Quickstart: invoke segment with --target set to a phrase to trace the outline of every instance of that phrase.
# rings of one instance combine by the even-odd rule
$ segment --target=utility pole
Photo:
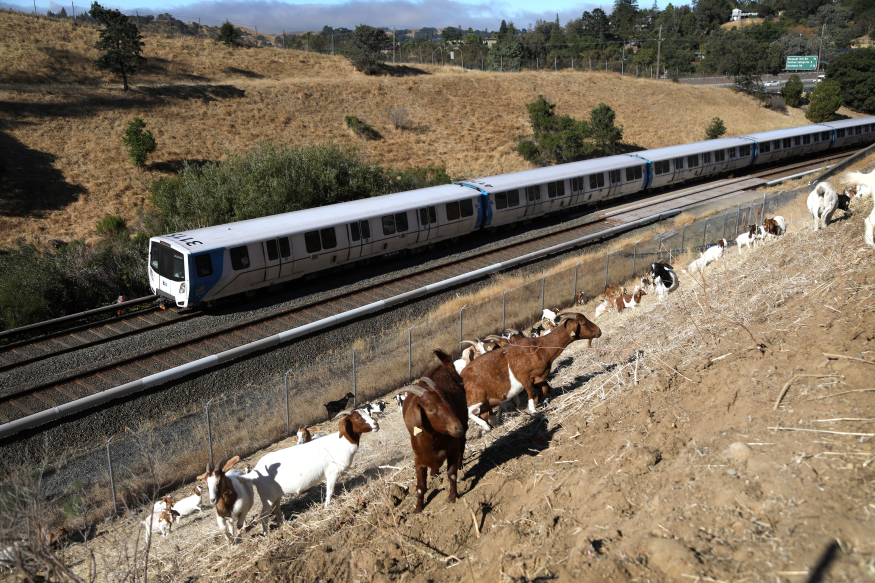
[[[283,41],[283,48],[285,51],[286,47],[286,39],[285,35],[284,28],[282,29]]]
[[[659,28],[658,45],[658,49],[657,64],[656,68],[657,72],[657,78],[659,74],[661,54],[662,28],[663,28],[661,24]]]
[[[395,64],[395,57],[396,37],[396,29],[393,25],[393,64]]]
[[[825,22],[822,28],[822,33],[819,51],[818,54],[818,58],[817,71],[819,72],[821,64],[821,57],[824,37],[825,35],[826,24]]]

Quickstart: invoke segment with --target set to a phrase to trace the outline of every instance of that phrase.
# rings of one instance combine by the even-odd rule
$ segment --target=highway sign
[[[786,63],[786,70],[817,70],[818,66],[818,56],[788,56]]]

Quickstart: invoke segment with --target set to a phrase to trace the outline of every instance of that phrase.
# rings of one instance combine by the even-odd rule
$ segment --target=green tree
[[[826,70],[826,78],[838,82],[842,89],[842,100],[844,105],[855,111],[862,113],[875,113],[875,48],[853,50],[848,53],[838,55],[831,61]]]
[[[226,46],[233,47],[239,46],[239,32],[227,18],[220,28],[219,33],[215,40],[226,45]]]
[[[144,130],[146,124],[140,117],[135,117],[129,124],[122,142],[128,147],[131,160],[135,164],[140,168],[146,161],[147,156],[155,150],[157,146],[156,142],[150,130]]]
[[[783,88],[782,88],[781,93],[785,100],[787,105],[793,107],[799,107],[801,98],[804,89],[804,85],[798,74],[792,74]]]
[[[370,74],[374,74],[380,71],[381,65],[386,59],[386,55],[383,51],[391,48],[391,38],[381,29],[366,25],[358,25],[348,37],[344,47],[344,53],[350,62],[357,70]]]
[[[713,140],[718,139],[726,133],[726,129],[724,124],[721,118],[717,117],[712,119],[710,124],[705,131],[706,140]]]
[[[618,127],[615,124],[616,115],[612,108],[604,103],[599,103],[591,112],[589,126],[593,142],[596,148],[604,155],[612,155],[619,152],[619,145],[622,139],[623,131],[622,126]]]
[[[125,92],[129,89],[127,75],[135,73],[138,65],[143,63],[147,60],[141,56],[142,48],[145,44],[134,23],[117,9],[113,10],[106,9],[94,1],[88,14],[105,28],[99,30],[99,40],[95,44],[95,48],[104,53],[94,63],[99,69],[121,74]]]
[[[825,122],[834,120],[836,112],[842,103],[841,87],[837,81],[831,80],[825,80],[817,85],[811,94],[809,108],[806,114],[806,118],[815,123]]]
[[[555,104],[550,104],[542,95],[537,100],[527,105],[533,130],[532,137],[521,139],[518,145],[518,153],[530,162],[539,165],[547,165],[553,163],[564,163],[583,159],[595,152],[595,146],[586,140],[592,136],[588,122],[575,120],[569,116],[556,116],[554,112]]]

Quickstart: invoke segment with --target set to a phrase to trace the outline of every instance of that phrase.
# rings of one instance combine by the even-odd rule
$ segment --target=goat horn
[[[437,388],[436,385],[433,380],[428,377],[422,377],[416,381],[420,381],[425,382],[430,388],[435,389]]]
[[[476,345],[476,342],[471,341],[467,340],[462,341],[463,344],[467,343],[468,344],[473,345],[471,346]]]
[[[411,393],[418,396],[422,396],[428,392],[428,390],[423,388],[424,387],[415,386],[411,385],[406,387],[410,393]]]

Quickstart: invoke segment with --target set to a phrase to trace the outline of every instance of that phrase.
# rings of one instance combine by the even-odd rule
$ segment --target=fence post
[[[684,252],[685,236],[685,231],[687,226],[686,223],[683,227],[682,232],[682,241],[680,249],[681,254],[682,253]]]
[[[766,199],[766,193],[763,193],[763,200],[761,205],[760,218],[760,224],[763,224],[764,218]]]
[[[724,217],[724,225],[722,239],[726,240],[725,239],[726,231],[726,223],[728,219],[728,217],[729,211],[727,211]]]
[[[573,301],[576,303],[578,295],[577,291],[578,273],[579,264],[583,261],[581,259],[575,266],[574,278],[574,282]]]
[[[541,306],[542,314],[545,306],[545,282],[547,275],[548,274],[545,274],[542,279],[542,289]]]
[[[409,381],[412,381],[412,329],[417,326],[415,324],[408,329],[408,369]]]
[[[708,226],[709,218],[706,218],[705,226],[703,232],[703,241],[702,243],[703,251],[706,245],[707,228]]]
[[[109,471],[113,504],[115,513],[118,513],[116,493],[114,482],[114,475],[110,451],[110,444],[114,436],[111,436],[106,443],[107,458]]]
[[[462,343],[463,325],[463,321],[462,317],[463,311],[467,306],[469,304],[465,304],[459,311],[459,338],[460,356],[462,351]]]
[[[293,369],[289,369],[284,375],[284,379],[286,418],[287,433],[287,437],[290,437],[290,427],[289,404],[289,393],[288,384],[287,380],[288,376]]]
[[[606,256],[606,261],[605,280],[604,289],[606,289],[608,284],[608,277],[609,263],[609,259],[611,252],[608,252]]]
[[[214,399],[210,399],[206,405],[206,417],[208,436],[210,467],[214,468],[213,449],[211,437],[211,430],[209,410],[210,405]]]
[[[356,407],[357,405],[357,389],[356,366],[356,351],[360,344],[359,344],[354,347],[352,354],[352,369],[353,391],[353,406]]]
[[[633,258],[632,273],[633,279],[636,275],[636,270],[635,272],[637,253],[637,245],[640,241],[640,239],[636,241],[633,247]]]
[[[502,297],[502,327],[501,334],[503,334],[506,329],[506,293],[511,290],[509,288],[503,292]]]

